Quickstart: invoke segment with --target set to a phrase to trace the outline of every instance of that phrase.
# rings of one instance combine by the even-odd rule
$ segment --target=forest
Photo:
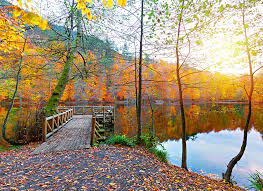
[[[89,0],[0,0],[0,180],[0,186],[7,190],[39,189],[92,190],[135,190],[143,187],[147,190],[199,190],[222,190],[263,189],[263,106],[263,63],[262,39],[263,2],[258,0]],[[86,139],[90,140],[91,149],[71,152],[64,148],[65,156],[58,154],[55,160],[62,161],[70,155],[75,160],[83,155],[96,156],[100,153],[116,157],[118,161],[125,149],[131,149],[138,163],[144,163],[139,153],[144,153],[144,149],[153,154],[162,161],[181,168],[169,173],[162,164],[156,163],[161,168],[156,176],[172,176],[170,187],[155,179],[152,167],[148,162],[144,168],[150,168],[153,174],[150,182],[137,180],[138,187],[120,183],[117,175],[110,171],[101,185],[95,188],[81,180],[74,186],[66,183],[64,177],[61,186],[55,187],[53,172],[48,172],[52,178],[48,180],[49,184],[43,183],[27,182],[31,175],[18,186],[10,170],[16,167],[20,155],[25,156],[29,168],[34,168],[30,153],[43,142],[61,138],[62,134],[74,120],[80,120],[77,112],[82,110],[82,116],[90,116],[88,135],[80,133],[79,137],[70,140]],[[96,130],[96,115],[103,115],[101,132],[107,131],[108,115],[114,130],[100,142]],[[221,183],[212,182],[199,186],[198,181],[211,181],[192,177],[191,170]],[[193,180],[193,185],[183,178],[185,171]],[[34,161],[46,156],[40,154],[32,157]],[[104,144],[119,146],[104,149]],[[50,164],[52,159],[48,156],[45,160]],[[63,119],[58,116],[68,115],[63,123]],[[155,160],[145,154],[146,160]],[[97,182],[101,179],[94,175]],[[117,147],[122,145],[132,148]],[[89,162],[94,163],[92,156]],[[99,107],[103,110],[95,112]],[[12,183],[8,183],[9,175]],[[106,186],[108,178],[111,182]],[[54,120],[49,124],[48,119]]]

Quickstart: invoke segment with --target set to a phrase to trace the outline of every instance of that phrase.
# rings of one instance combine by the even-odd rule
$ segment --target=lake
[[[226,166],[231,159],[238,153],[242,142],[243,134],[243,128],[245,124],[247,109],[247,105],[237,104],[204,104],[198,105],[191,104],[186,105],[187,133],[187,156],[188,168],[195,172],[207,175],[212,174],[221,178],[222,174],[226,170]],[[257,170],[263,173],[263,105],[254,105],[250,128],[248,136],[248,144],[244,155],[234,169],[233,173],[234,179],[238,185],[249,187],[249,183],[248,179],[249,175]],[[156,135],[159,137],[160,141],[169,154],[169,161],[173,164],[181,166],[181,132],[180,111],[178,106],[172,105],[154,105],[154,123]],[[116,105],[115,133],[127,135],[129,137],[135,136],[137,131],[135,114],[136,112],[135,106]],[[26,108],[15,108],[11,115],[8,127],[10,133],[19,118],[28,118],[29,113]],[[146,132],[151,126],[151,111],[149,106],[143,106],[143,131]],[[0,107],[0,126],[7,109],[8,108]],[[7,146],[0,139],[0,148]]]
[[[201,105],[186,105],[187,125],[187,156],[188,168],[195,172],[208,175],[213,174],[212,176],[221,178],[226,169],[228,163],[239,151],[243,138],[243,128],[245,124],[247,109],[247,105],[237,104],[219,104],[215,105],[209,104]],[[255,105],[253,109],[253,115],[251,120],[251,124],[248,136],[248,144],[244,155],[233,170],[233,176],[238,185],[249,187],[250,184],[248,180],[249,175],[257,170],[263,173],[263,105]],[[156,134],[169,154],[169,161],[173,164],[181,166],[181,134],[180,111],[178,106],[155,105],[154,117]],[[130,137],[136,135],[135,106],[117,106],[116,113],[116,126],[115,124],[116,133],[125,134]],[[143,109],[143,116],[144,132],[151,126],[151,111],[146,105]]]

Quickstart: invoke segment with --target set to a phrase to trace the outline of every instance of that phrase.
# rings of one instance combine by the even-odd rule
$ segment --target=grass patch
[[[21,145],[14,145],[10,147],[9,146],[8,150],[18,149],[22,147]]]
[[[13,145],[15,146],[6,147],[0,146],[0,152],[4,152],[5,151],[17,149],[21,148],[21,146],[17,145]]]
[[[148,150],[152,153],[162,162],[168,162],[168,154],[164,149],[158,149],[157,146],[159,145],[163,146],[159,143],[158,144],[158,140],[155,136],[154,138],[146,134],[145,134],[141,136],[141,141],[140,146],[142,146]],[[136,137],[132,138],[128,138],[124,135],[114,135],[107,140],[106,139],[105,144],[112,145],[120,145],[125,146],[132,147],[136,146]]]
[[[124,135],[115,135],[111,137],[108,140],[107,139],[105,143],[111,145],[117,144],[130,147],[134,147],[135,146],[135,142],[134,144],[133,139],[128,138]]]
[[[141,145],[147,148],[148,149],[152,148],[156,148],[158,144],[158,140],[157,137],[153,137],[149,134],[145,134],[141,135]]]
[[[251,188],[254,188],[255,190],[262,191],[263,189],[263,175],[259,172],[257,171],[249,176],[249,180],[251,184]]]
[[[149,151],[155,155],[161,162],[163,162],[167,163],[168,161],[168,155],[167,151],[158,149],[159,148],[150,148]]]

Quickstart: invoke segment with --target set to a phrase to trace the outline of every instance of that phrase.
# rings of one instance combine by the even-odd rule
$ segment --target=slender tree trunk
[[[249,68],[250,84],[250,90],[248,94],[247,93],[248,101],[248,113],[245,126],[244,129],[243,140],[239,153],[228,163],[226,172],[223,174],[223,178],[228,182],[231,182],[231,177],[233,168],[242,157],[245,151],[247,143],[248,127],[249,129],[250,120],[252,113],[252,98],[254,87],[254,81],[253,77],[252,64],[250,50],[248,42],[247,32],[245,20],[245,16],[244,9],[242,11],[242,21],[244,33],[245,42],[246,46],[245,45]]]
[[[134,75],[135,81],[135,93],[136,107],[136,112],[138,109],[138,96],[137,81],[137,64],[136,49],[136,44],[135,46],[135,62],[134,60],[135,68],[135,77]],[[138,115],[136,115],[137,119],[138,121]]]
[[[2,136],[4,140],[13,145],[14,145],[18,144],[13,140],[8,138],[6,132],[7,124],[11,111],[13,107],[15,98],[17,94],[20,78],[20,74],[22,69],[23,57],[23,52],[24,54],[27,39],[25,39],[23,46],[22,53],[20,57],[18,70],[16,76],[16,84],[15,89],[13,94],[11,103],[8,110],[3,123],[2,130]]]
[[[137,109],[138,121],[138,127],[137,138],[137,142],[139,143],[141,142],[142,126],[141,122],[142,104],[142,58],[143,60],[142,56],[143,40],[143,23],[144,5],[144,0],[141,0],[141,25],[140,42],[140,49],[139,66],[139,79],[138,96],[138,105]]]
[[[176,71],[178,90],[179,96],[179,100],[181,113],[182,131],[182,162],[181,167],[187,170],[187,156],[186,137],[186,124],[184,107],[183,94],[181,79],[180,74],[180,68],[181,68],[179,56],[179,44],[180,34],[182,19],[183,14],[184,0],[182,2],[182,8],[180,13],[180,17],[178,25],[177,37],[176,50]]]
[[[154,109],[150,98],[149,97],[148,95],[148,100],[150,105],[151,111],[151,126],[152,124],[151,129],[151,138],[153,141],[154,135],[155,137],[154,124]]]
[[[68,53],[67,55],[65,64],[60,78],[51,96],[45,109],[45,115],[52,115],[57,112],[56,111],[57,106],[63,94],[70,77],[71,68],[75,58],[75,54],[77,53],[77,50],[79,43],[81,35],[81,13],[78,9],[77,14],[77,35],[73,44],[73,28],[74,30],[73,21],[73,12],[71,12],[71,25],[69,37],[68,49]]]
[[[187,154],[186,137],[186,126],[185,113],[184,108],[183,93],[181,81],[180,75],[179,54],[178,47],[176,48],[177,64],[176,74],[177,76],[177,82],[178,86],[179,100],[181,113],[182,131],[182,162],[181,167],[187,170]]]

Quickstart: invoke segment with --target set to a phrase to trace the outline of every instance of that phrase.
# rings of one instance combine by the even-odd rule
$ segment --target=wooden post
[[[47,127],[47,121],[46,118],[43,126],[42,129],[42,142],[45,142],[46,141]]]
[[[91,140],[90,145],[93,146],[94,141],[94,137],[95,127],[96,119],[93,115],[92,119],[92,123],[91,136]]]
[[[103,105],[103,126],[105,129],[105,107]]]
[[[57,127],[58,129],[60,125],[59,122],[59,114],[57,117]]]
[[[115,132],[115,106],[113,106],[113,126]]]
[[[52,126],[51,127],[53,132],[55,123],[55,118],[53,116],[52,119]]]

